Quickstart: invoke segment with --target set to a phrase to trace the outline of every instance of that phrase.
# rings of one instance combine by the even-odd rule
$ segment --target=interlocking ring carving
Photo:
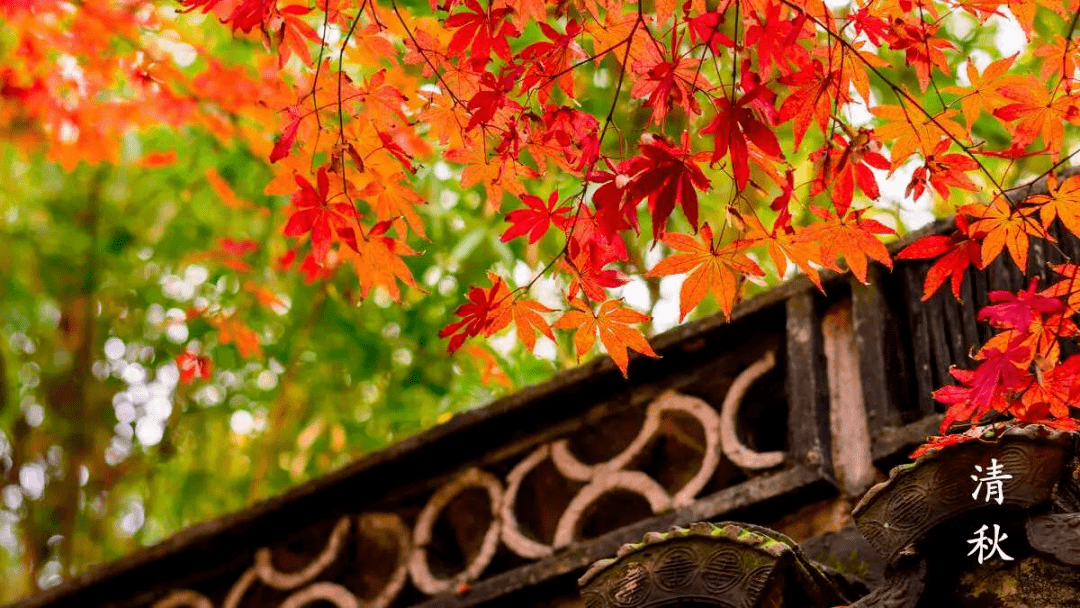
[[[781,452],[758,453],[740,443],[735,433],[736,412],[749,386],[775,365],[775,355],[770,351],[739,374],[726,394],[720,414],[700,399],[668,391],[649,404],[642,427],[626,449],[604,463],[585,464],[572,454],[566,438],[543,444],[517,463],[506,477],[506,488],[490,473],[471,467],[432,493],[411,531],[396,513],[367,513],[339,518],[321,551],[304,567],[292,573],[276,569],[270,547],[257,549],[251,566],[236,579],[219,608],[237,608],[250,589],[256,584],[290,593],[279,608],[300,608],[315,601],[327,601],[341,608],[388,608],[410,578],[418,590],[430,595],[452,592],[458,585],[478,579],[494,557],[500,540],[513,552],[528,559],[541,559],[573,542],[585,510],[603,495],[622,488],[646,498],[653,513],[691,504],[715,472],[722,454],[745,471],[774,467],[784,460]],[[453,499],[470,487],[486,490],[493,518],[481,541],[480,548],[464,570],[450,577],[439,577],[432,573],[428,560],[428,548],[438,516]],[[625,469],[660,431],[663,412],[679,412],[694,418],[702,427],[705,443],[695,475],[671,493],[645,472]],[[367,601],[338,583],[317,580],[339,557],[353,529],[358,537],[371,530],[392,538],[397,547],[397,560],[393,571],[376,597]],[[515,514],[515,502],[525,478],[548,458],[561,475],[584,484],[559,517],[551,544],[524,535]],[[212,601],[196,590],[175,590],[153,604],[153,608],[215,608]],[[680,555],[673,555],[665,567],[680,570],[685,567]],[[621,598],[632,604],[638,597]],[[728,581],[714,580],[723,586]]]
[[[295,572],[282,572],[273,565],[272,551],[268,546],[257,550],[252,564],[234,583],[221,604],[222,608],[237,608],[249,589],[257,583],[282,591],[294,591],[280,604],[280,608],[298,608],[319,600],[331,602],[340,608],[386,608],[399,593],[407,578],[407,560],[411,546],[409,531],[399,516],[392,513],[367,513],[356,516],[358,535],[363,529],[376,530],[390,535],[397,541],[399,556],[395,568],[380,593],[372,600],[368,601],[358,598],[346,588],[338,584],[324,581],[311,582],[338,558],[352,525],[350,516],[344,516],[337,521],[323,550],[306,566]],[[189,589],[175,590],[154,604],[152,608],[213,608],[213,604],[205,595]]]
[[[499,513],[503,498],[501,485],[495,477],[488,473],[475,468],[470,468],[450,483],[438,489],[428,502],[419,516],[414,528],[413,541],[414,547],[409,562],[409,570],[414,584],[423,592],[432,595],[450,591],[458,584],[478,578],[490,562],[496,551],[500,534]],[[427,549],[437,517],[444,507],[460,493],[471,487],[478,487],[487,490],[492,514],[492,522],[485,534],[479,552],[462,572],[451,578],[439,578],[433,575],[427,562]]]

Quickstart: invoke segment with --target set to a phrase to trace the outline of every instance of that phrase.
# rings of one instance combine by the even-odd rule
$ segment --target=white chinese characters
[[[989,503],[992,499],[1000,505],[1004,502],[1004,481],[1013,477],[1003,472],[1003,466],[999,464],[996,458],[991,458],[990,464],[985,470],[985,475],[981,477],[974,474],[969,477],[977,483],[971,499],[978,500],[985,486],[985,496],[983,501]],[[968,540],[967,543],[974,545],[972,550],[966,555],[970,556],[977,553],[977,558],[980,565],[996,553],[1005,561],[1011,561],[1015,559],[1006,554],[999,544],[1008,538],[1007,534],[1002,533],[998,524],[993,524],[993,538],[987,537],[986,533],[988,526],[984,525],[977,530],[975,538]],[[975,465],[976,473],[984,473],[984,469],[979,465]]]
[[[971,479],[977,482],[976,488],[972,495],[973,500],[978,500],[978,497],[985,484],[986,491],[984,502],[995,500],[1000,506],[1003,502],[1004,498],[1003,485],[1003,481],[1012,478],[1012,475],[1002,473],[1003,466],[997,462],[997,458],[992,458],[991,463],[986,469],[986,475],[982,477],[971,475]],[[975,469],[979,474],[984,471],[980,465],[975,465]]]
[[[985,534],[988,526],[984,525],[976,531],[976,538],[966,541],[970,544],[975,545],[971,551],[967,554],[969,556],[977,552],[978,563],[982,564],[987,558],[992,557],[995,552],[1004,560],[1009,561],[1013,560],[1014,558],[1004,553],[1000,546],[1000,542],[1008,538],[1008,535],[1000,532],[1000,528],[998,524],[993,524],[993,538],[988,538]]]

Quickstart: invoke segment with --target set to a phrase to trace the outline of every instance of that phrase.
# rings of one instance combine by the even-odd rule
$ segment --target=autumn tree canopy
[[[461,374],[508,387],[542,378],[554,368],[528,354],[567,365],[602,349],[629,375],[631,351],[655,357],[645,336],[692,315],[731,310],[742,297],[801,273],[820,287],[822,271],[847,272],[866,282],[871,261],[893,265],[884,243],[934,217],[955,216],[955,233],[920,239],[899,256],[935,260],[925,282],[926,297],[944,288],[959,296],[964,271],[1004,256],[1026,271],[1028,245],[1056,223],[1080,236],[1080,178],[1064,172],[1078,148],[1077,0],[685,0],[377,0],[117,0],[106,2],[0,0],[0,131],[6,144],[0,263],[12,303],[5,314],[3,408],[6,518],[11,561],[39,585],[127,549],[122,541],[104,552],[72,540],[129,515],[117,497],[155,489],[119,483],[133,446],[180,461],[187,448],[226,434],[264,456],[208,472],[235,479],[252,499],[428,424],[491,394],[450,387]],[[1069,407],[1080,394],[1080,358],[1061,354],[1080,308],[1077,259],[1053,267],[1060,281],[994,296],[980,316],[998,332],[936,397],[950,407],[941,430],[997,412],[1074,429]],[[175,507],[138,540],[149,542],[207,512]],[[312,403],[359,396],[366,410],[335,414]],[[1015,188],[1049,175],[1049,194],[1021,197]],[[69,516],[64,530],[32,526],[56,513]],[[219,426],[185,427],[189,408]],[[55,501],[37,502],[54,479]]]

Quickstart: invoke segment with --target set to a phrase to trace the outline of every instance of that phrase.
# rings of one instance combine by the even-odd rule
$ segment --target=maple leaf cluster
[[[1049,241],[1053,223],[1080,235],[1080,181],[1054,178],[1080,125],[1076,0],[859,0],[836,10],[817,0],[656,1],[608,0],[432,0],[427,8],[353,0],[179,0],[175,16],[135,2],[67,4],[50,2],[0,4],[13,29],[18,68],[0,68],[0,125],[37,124],[18,134],[63,162],[117,160],[123,126],[201,124],[227,138],[238,138],[271,164],[274,176],[263,193],[290,201],[280,221],[279,268],[298,268],[308,281],[328,280],[348,269],[362,299],[377,291],[400,303],[407,288],[420,293],[414,276],[429,229],[430,166],[438,160],[454,170],[459,188],[481,196],[483,217],[503,219],[501,239],[515,255],[541,261],[537,276],[515,287],[496,273],[487,287],[469,287],[453,321],[440,332],[454,352],[471,337],[489,337],[512,326],[526,349],[565,330],[580,358],[600,343],[626,375],[630,350],[655,357],[640,326],[651,318],[622,302],[619,290],[633,277],[649,282],[680,275],[679,320],[709,302],[730,317],[752,281],[779,281],[798,271],[821,288],[821,271],[848,272],[865,283],[871,262],[893,265],[883,241],[894,234],[897,200],[931,201],[943,213],[955,212],[955,234],[922,238],[898,256],[903,259],[935,259],[925,282],[925,298],[947,282],[958,295],[968,267],[982,269],[1004,254],[1025,271],[1031,238]],[[1071,397],[1071,359],[1057,363],[1052,345],[1071,336],[1075,295],[1060,285],[996,296],[985,318],[1001,331],[977,353],[979,365],[938,396],[950,405],[950,423],[1002,410],[1025,419],[1067,419],[1060,400]],[[978,59],[955,36],[959,25],[982,24],[1009,9],[1029,43],[1017,55]],[[225,65],[184,25],[202,13],[232,35],[260,40],[268,52],[248,66]],[[146,32],[165,32],[208,59],[185,71]],[[1021,182],[1018,169],[1051,175],[1046,193],[1014,201],[1005,185]],[[217,173],[206,174],[207,183],[230,209],[254,212]],[[221,341],[257,353],[231,316],[214,325]],[[559,288],[560,310],[541,305],[530,291],[542,274]],[[246,272],[240,236],[212,256],[235,272]],[[109,52],[112,35],[128,37],[131,54]],[[169,163],[168,152],[153,152],[141,161],[148,168]],[[903,175],[902,197],[884,184]],[[62,55],[77,57],[78,70],[62,68]],[[660,261],[645,263],[645,247],[655,247]]]
[[[1080,355],[1063,356],[1062,346],[1080,336],[1075,320],[1080,311],[1080,285],[1077,281],[1078,265],[1070,262],[1049,267],[1061,278],[1040,291],[1036,278],[1020,292],[996,291],[989,293],[990,304],[977,315],[998,331],[975,352],[973,370],[954,368],[949,371],[959,384],[942,387],[933,394],[938,401],[949,406],[940,428],[944,434],[954,422],[977,422],[992,414],[1004,414],[1024,423],[1041,423],[1058,428],[1074,430],[1080,427],[1069,410],[1080,397]],[[1046,193],[1033,194],[1015,204],[1002,195],[989,206],[965,205],[953,220],[957,228],[951,236],[931,235],[912,243],[897,256],[903,259],[935,259],[925,278],[923,300],[930,298],[948,279],[957,298],[968,267],[983,269],[1005,251],[1021,271],[1026,269],[1031,238],[1054,242],[1047,229],[1057,220],[1071,234],[1078,228],[1080,175],[1071,175],[1059,184],[1055,174],[1047,176]]]

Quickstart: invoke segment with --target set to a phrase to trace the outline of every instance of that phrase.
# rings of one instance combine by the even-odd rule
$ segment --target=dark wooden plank
[[[947,361],[948,366],[955,364],[966,359],[969,345],[964,335],[961,304],[952,293],[951,290],[941,290],[939,308],[944,314],[945,327],[944,336],[949,347],[950,356]]]
[[[911,450],[925,442],[928,437],[938,434],[938,428],[943,418],[943,414],[934,414],[907,425],[884,429],[873,436],[872,451],[872,457],[876,461],[891,457],[899,453]]]
[[[924,303],[925,318],[930,338],[933,356],[933,367],[936,387],[950,381],[949,368],[953,360],[949,345],[949,331],[945,318],[946,298],[952,298],[951,292],[940,291]]]
[[[1039,284],[1045,286],[1047,283],[1049,271],[1047,267],[1048,255],[1048,249],[1053,246],[1043,239],[1037,238],[1032,238],[1029,249],[1025,285],[1029,282],[1031,277],[1035,277],[1039,279]]]
[[[864,285],[853,278],[851,282],[852,300],[852,319],[859,359],[859,369],[870,428],[874,429],[886,426],[894,426],[899,423],[899,412],[893,398],[893,393],[889,388],[896,380],[887,376],[885,353],[885,336],[886,326],[889,322],[889,313],[882,287],[882,272],[876,267],[872,267],[869,276],[870,284]]]
[[[831,456],[831,441],[828,390],[820,319],[816,311],[813,292],[806,291],[788,298],[786,305],[787,357],[787,390],[789,409],[788,452],[794,462],[820,467],[829,478],[833,478]]]
[[[905,303],[912,335],[912,351],[917,398],[919,409],[924,416],[933,414],[935,409],[932,393],[934,389],[933,358],[926,308],[921,300],[923,284],[921,265],[911,264],[903,264],[900,270],[904,280]]]
[[[972,315],[977,315],[978,310],[989,303],[988,295],[989,290],[987,273],[977,271],[974,269],[967,269],[968,278],[964,282],[970,281],[973,286],[973,300],[970,307]],[[992,335],[992,329],[987,323],[976,321],[980,340],[980,344],[990,339]]]
[[[958,310],[961,317],[961,328],[964,342],[968,349],[980,346],[983,341],[980,336],[977,318],[977,305],[974,295],[972,271],[967,271],[960,292],[962,307]],[[956,362],[959,365],[970,358],[966,350]]]

